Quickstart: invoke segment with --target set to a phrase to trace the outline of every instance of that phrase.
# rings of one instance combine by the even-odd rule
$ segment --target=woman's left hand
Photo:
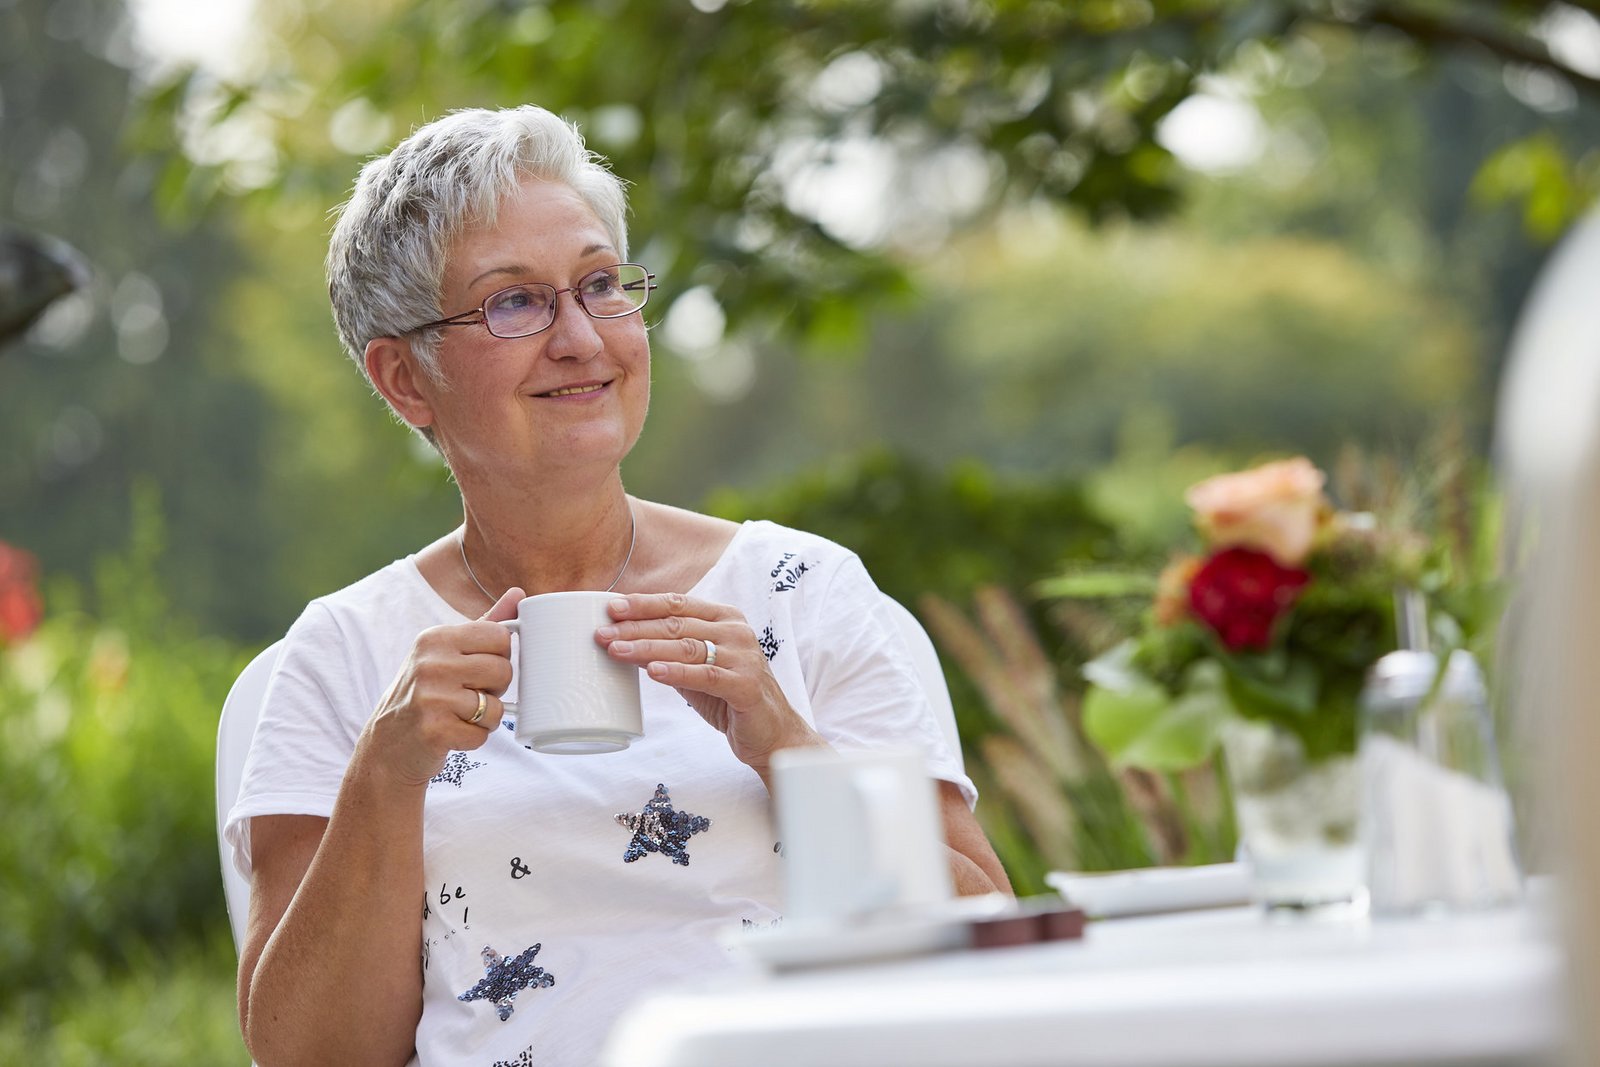
[[[821,739],[790,705],[772,673],[765,654],[742,614],[735,608],[674,593],[620,595],[609,608],[615,624],[598,629],[596,637],[612,657],[645,668],[652,679],[674,687],[703,718],[726,736],[734,755],[766,779],[771,754],[783,748],[824,744]],[[710,647],[715,646],[714,663],[707,663]]]

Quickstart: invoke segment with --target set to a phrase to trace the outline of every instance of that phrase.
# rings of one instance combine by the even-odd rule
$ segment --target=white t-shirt
[[[453,753],[428,788],[424,814],[423,1007],[414,1063],[578,1067],[592,1063],[614,1017],[639,995],[729,965],[720,934],[745,924],[768,925],[780,919],[779,848],[763,783],[679,694],[640,673],[645,736],[621,753],[581,756],[537,754],[516,742],[508,719],[479,750]],[[957,783],[971,804],[977,797],[928,708],[909,653],[888,607],[855,554],[825,539],[766,522],[746,522],[690,596],[736,606],[752,627],[790,704],[829,742],[840,749],[914,745],[927,751],[931,775]],[[330,815],[355,742],[422,629],[465,620],[428,585],[411,556],[309,606],[288,633],[224,832],[241,873],[251,872],[247,820],[262,814]]]

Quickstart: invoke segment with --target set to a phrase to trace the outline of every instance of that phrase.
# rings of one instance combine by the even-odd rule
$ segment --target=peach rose
[[[1322,494],[1325,475],[1304,457],[1270,463],[1246,471],[1216,476],[1191,486],[1185,499],[1194,511],[1197,527],[1211,545],[1218,548],[1238,546],[1264,551],[1285,567],[1299,567],[1309,555],[1328,504]]]

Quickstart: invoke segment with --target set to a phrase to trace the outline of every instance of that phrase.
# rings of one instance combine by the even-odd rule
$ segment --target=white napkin
[[[1102,918],[1247,904],[1250,899],[1250,883],[1247,866],[1236,862],[1186,867],[1158,867],[1108,872],[1051,872],[1045,875],[1045,882],[1072,904],[1083,909],[1092,918]]]

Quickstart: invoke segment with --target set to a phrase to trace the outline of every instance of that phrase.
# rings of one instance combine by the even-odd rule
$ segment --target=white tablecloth
[[[1353,1067],[1545,1063],[1558,1047],[1563,1029],[1561,956],[1540,914],[1521,908],[1427,920],[1272,920],[1250,907],[1094,922],[1082,941],[941,954],[914,959],[773,975],[756,967],[697,987],[661,992],[622,1017],[607,1046],[604,1067],[893,1067]]]

